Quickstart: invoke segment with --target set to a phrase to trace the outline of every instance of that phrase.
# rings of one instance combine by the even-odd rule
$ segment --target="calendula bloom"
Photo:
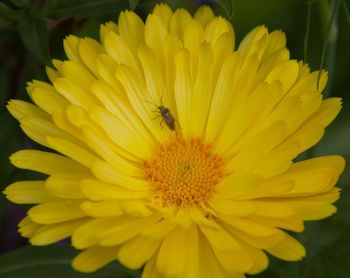
[[[214,16],[210,7],[201,7],[192,17],[184,8],[173,12],[167,5],[159,4],[144,22],[132,11],[121,12],[117,24],[110,22],[100,27],[100,42],[70,35],[63,42],[68,60],[53,60],[55,69],[48,67],[47,74],[52,84],[34,80],[28,84],[28,92],[34,104],[12,99],[8,106],[10,112],[19,121],[24,132],[33,140],[55,151],[21,150],[11,156],[11,161],[16,167],[40,172],[49,175],[45,181],[19,181],[7,187],[4,192],[12,202],[36,204],[19,224],[19,231],[34,245],[47,245],[68,237],[75,248],[83,250],[72,262],[74,269],[91,273],[116,259],[131,270],[144,267],[142,277],[237,278],[263,271],[268,265],[267,253],[287,261],[300,260],[305,254],[304,247],[284,230],[303,232],[303,221],[323,219],[337,210],[332,204],[339,198],[339,188],[334,186],[344,167],[344,159],[339,156],[324,156],[293,163],[295,157],[318,142],[341,108],[341,100],[337,98],[322,99],[322,92],[327,80],[327,74],[315,72],[311,73],[307,65],[290,59],[284,33],[278,30],[270,33],[263,25],[253,29],[236,48],[233,28],[227,20]]]

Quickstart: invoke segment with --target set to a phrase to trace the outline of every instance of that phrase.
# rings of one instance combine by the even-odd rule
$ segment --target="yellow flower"
[[[321,99],[328,75],[323,71],[317,86],[318,72],[311,73],[307,65],[290,59],[284,34],[280,31],[268,32],[264,26],[258,26],[245,37],[236,50],[234,32],[230,23],[221,17],[214,17],[211,8],[201,7],[193,17],[183,8],[173,12],[167,5],[159,4],[144,22],[134,12],[126,11],[121,13],[117,24],[110,22],[100,27],[101,43],[89,38],[80,38],[70,35],[63,42],[68,61],[52,60],[56,69],[46,68],[51,84],[35,80],[28,84],[28,93],[35,104],[14,100],[9,101],[8,110],[19,121],[24,132],[33,140],[55,151],[21,150],[11,156],[11,161],[16,167],[40,172],[49,175],[45,181],[19,181],[7,187],[5,193],[12,202],[36,204],[19,225],[20,233],[34,245],[46,245],[71,236],[73,247],[84,250],[71,262],[75,269],[84,272],[92,272],[117,259],[129,269],[137,269],[145,265],[142,277],[202,278],[241,277],[263,271],[268,265],[267,253],[284,260],[300,260],[305,254],[304,247],[284,230],[303,232],[303,221],[322,219],[334,213],[337,209],[331,204],[339,198],[339,188],[333,187],[344,167],[344,159],[339,156],[325,156],[293,163],[295,157],[318,142],[325,129],[342,108],[340,98]]]

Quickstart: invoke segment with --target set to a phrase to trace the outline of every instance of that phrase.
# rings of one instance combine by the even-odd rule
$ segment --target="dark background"
[[[48,81],[45,75],[45,64],[50,64],[50,58],[64,59],[62,40],[68,34],[92,37],[98,39],[99,25],[110,20],[117,21],[120,10],[136,7],[136,12],[144,19],[158,1],[108,0],[0,0],[0,185],[1,191],[9,184],[15,181],[30,179],[40,179],[40,174],[16,169],[9,162],[9,155],[22,148],[43,148],[27,138],[7,111],[6,106],[7,101],[12,98],[28,100],[25,89],[26,83],[34,79]],[[235,0],[233,8],[231,0],[210,1],[172,0],[167,2],[173,9],[184,7],[193,14],[200,4],[210,4],[216,13],[230,19],[235,29],[237,42],[241,41],[245,34],[257,25],[265,24],[269,30],[281,29],[287,34],[287,43],[293,59],[305,59],[313,70],[318,70],[324,56],[324,66],[329,72],[329,81],[324,93],[326,97],[334,96],[343,98],[344,107],[334,122],[327,128],[325,136],[316,146],[299,157],[303,159],[313,156],[332,154],[342,154],[349,162],[350,154],[350,17],[347,7],[350,3],[346,1],[308,0]],[[307,222],[305,232],[296,236],[307,248],[307,257],[302,262],[284,262],[272,258],[269,268],[261,274],[248,277],[285,278],[350,278],[350,171],[347,165],[338,185],[343,189],[341,198],[336,204],[338,212],[330,218],[316,222]],[[70,260],[77,252],[64,242],[46,247],[31,247],[17,232],[17,223],[24,217],[27,207],[10,204],[0,193],[0,278],[27,277],[139,277],[140,273],[126,270],[117,263],[113,263],[98,272],[88,275],[75,272],[70,269]],[[308,40],[306,44],[307,22],[310,23]]]

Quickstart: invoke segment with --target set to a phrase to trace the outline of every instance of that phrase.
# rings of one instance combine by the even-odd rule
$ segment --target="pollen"
[[[217,155],[212,153],[211,145],[203,143],[200,139],[193,139],[186,141],[180,138],[178,138],[166,146],[160,145],[159,150],[152,161],[146,162],[144,164],[146,171],[147,179],[154,183],[154,197],[160,201],[165,206],[175,205],[178,207],[190,207],[199,206],[209,199],[212,194],[216,191],[216,186],[222,174],[221,170],[222,166],[222,159]]]

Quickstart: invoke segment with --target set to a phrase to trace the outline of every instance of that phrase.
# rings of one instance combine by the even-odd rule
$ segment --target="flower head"
[[[339,198],[339,189],[334,186],[344,166],[343,157],[325,156],[293,163],[295,157],[318,142],[322,136],[325,128],[337,115],[341,107],[340,98],[321,99],[328,74],[315,72],[311,73],[307,65],[290,59],[284,34],[280,31],[269,32],[263,25],[252,30],[235,49],[235,36],[231,24],[223,18],[214,16],[211,8],[201,7],[192,17],[184,8],[173,12],[167,5],[159,4],[144,22],[134,12],[126,11],[121,13],[117,24],[110,22],[100,27],[101,43],[89,38],[66,37],[64,47],[68,60],[53,60],[54,68],[46,68],[51,84],[35,80],[28,84],[28,92],[34,104],[12,99],[7,108],[18,119],[24,132],[33,140],[55,151],[21,150],[10,157],[16,167],[37,171],[49,175],[45,181],[19,181],[6,188],[5,193],[12,202],[36,204],[19,225],[21,234],[34,245],[46,245],[70,236],[73,247],[83,250],[72,262],[73,268],[85,272],[94,271],[117,259],[128,268],[136,269],[145,265],[142,278],[153,277],[242,277],[263,271],[268,265],[267,252],[284,260],[300,260],[305,254],[304,247],[284,230],[302,232],[304,221],[326,218],[337,210],[332,204]]]

